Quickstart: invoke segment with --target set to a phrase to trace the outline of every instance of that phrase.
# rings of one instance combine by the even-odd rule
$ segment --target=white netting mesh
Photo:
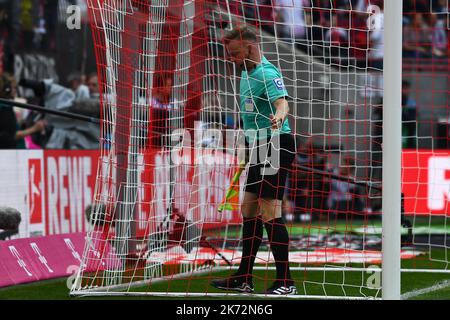
[[[241,177],[231,211],[217,211],[237,169],[236,151],[243,126],[241,119],[246,103],[240,100],[242,81],[249,81],[226,55],[223,38],[227,30],[244,23],[257,33],[262,55],[279,70],[289,97],[289,124],[296,141],[297,151],[293,169],[289,171],[282,211],[291,237],[290,260],[294,279],[302,296],[380,297],[379,266],[381,259],[381,175],[382,164],[383,46],[384,18],[382,1],[181,1],[157,0],[149,1],[89,0],[89,5],[102,87],[103,119],[101,169],[98,174],[96,195],[91,214],[93,225],[83,257],[83,266],[72,294],[87,293],[93,289],[107,294],[118,288],[128,293],[166,295],[217,295],[221,293],[208,284],[212,278],[230,275],[230,264],[237,266],[242,257],[241,221],[238,203],[243,197],[242,189],[246,174]],[[429,257],[444,264],[437,266],[419,257],[423,247],[405,235],[402,258],[417,261],[416,268],[447,269],[447,238],[437,245],[428,232]],[[265,239],[256,258],[255,272],[265,287],[273,281],[273,258]],[[419,141],[429,141],[433,136],[422,130],[404,136]],[[270,99],[268,88],[250,100]],[[439,215],[439,226],[446,226],[447,213]],[[415,203],[408,192],[405,196],[408,209]],[[412,229],[405,221],[405,233]],[[421,151],[416,144],[413,151]]]

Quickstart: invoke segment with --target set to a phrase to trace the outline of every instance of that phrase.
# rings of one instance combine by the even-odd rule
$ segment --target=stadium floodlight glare
[[[416,271],[405,267],[405,272],[448,272],[448,240],[436,246],[431,241],[416,248],[411,233],[419,219],[414,216],[413,223],[403,216],[402,163],[402,1],[393,0],[361,1],[356,6],[354,1],[281,1],[276,4],[256,4],[250,1],[178,0],[88,0],[102,96],[102,147],[94,199],[89,216],[90,226],[82,261],[71,295],[140,295],[242,298],[248,294],[225,291],[211,285],[212,280],[232,276],[245,257],[240,207],[252,157],[245,170],[240,169],[243,151],[242,134],[252,143],[247,131],[250,118],[251,128],[270,137],[267,143],[276,150],[274,137],[287,132],[287,122],[295,139],[297,154],[285,184],[275,188],[285,188],[284,198],[279,202],[290,238],[289,254],[292,276],[298,292],[288,298],[364,299],[401,299],[401,259],[421,259],[431,264],[417,263]],[[252,270],[256,297],[268,298],[264,291],[274,281],[286,283],[291,279],[274,279],[280,263],[271,251],[276,245],[265,233]],[[224,38],[230,31],[245,25],[255,36],[231,53]],[[285,99],[289,107],[289,115],[275,128],[270,120],[280,114],[278,108],[269,116],[263,115],[261,106],[275,107],[277,99]],[[256,47],[261,51],[260,61],[250,61]],[[281,76],[270,78],[264,68],[279,71]],[[262,152],[263,162],[270,166],[269,151]],[[445,214],[441,220],[445,229],[448,218]],[[434,262],[445,265],[438,270]]]

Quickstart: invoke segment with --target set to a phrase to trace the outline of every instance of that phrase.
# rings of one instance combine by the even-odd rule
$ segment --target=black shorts
[[[255,194],[260,198],[282,200],[284,195],[288,172],[292,170],[292,164],[296,153],[295,140],[293,134],[280,134],[282,135],[272,137],[271,141],[266,141],[260,145],[246,148],[249,155],[249,168],[247,174],[247,178],[244,191]]]

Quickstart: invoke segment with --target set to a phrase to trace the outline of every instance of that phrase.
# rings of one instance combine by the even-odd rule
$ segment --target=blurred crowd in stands
[[[13,73],[14,63],[14,55],[21,51],[32,51],[41,50],[50,51],[55,50],[55,36],[58,19],[58,0],[48,0],[44,1],[36,0],[0,0],[0,44],[3,57],[3,70]],[[77,1],[70,0],[69,3]]]
[[[71,118],[67,118],[21,108],[8,106],[0,101],[0,149],[99,149],[100,129],[98,124],[90,123]],[[35,96],[27,102],[50,109],[88,116],[94,118],[100,118],[100,97],[97,74],[85,77],[80,74],[71,74],[67,80],[68,88],[56,83],[51,79],[37,80],[21,78],[18,83],[12,75],[4,72],[0,76],[0,98],[10,100],[22,100],[17,98],[17,91],[31,90]]]
[[[68,77],[57,70],[42,70],[56,68],[54,61],[58,38],[56,36],[58,30],[65,27],[60,24],[62,9],[70,5],[85,5],[84,1],[76,0],[0,0],[0,98],[30,103],[51,109],[85,115],[96,118],[100,118],[100,95],[97,74],[83,75],[80,70],[72,70]],[[14,108],[0,103],[0,149],[34,149],[42,148],[61,149],[95,149],[99,148],[100,125],[72,119],[53,116],[21,108]],[[70,64],[83,58],[74,51],[72,56],[65,57],[65,61],[58,65]],[[20,55],[35,55],[29,59],[22,59]]]
[[[245,0],[239,1],[229,0],[228,5],[231,12],[245,17],[246,21],[261,25],[266,31],[277,35],[279,39],[289,42],[295,41],[298,48],[317,58],[339,59],[340,65],[353,64],[363,67],[372,67],[381,71],[383,56],[383,0]],[[23,52],[55,51],[57,40],[56,36],[59,26],[61,11],[60,7],[83,2],[79,0],[0,0],[0,70],[5,79],[9,77],[6,73],[14,75],[11,85],[15,87],[11,93],[1,92],[2,96],[9,96],[17,91],[20,97],[26,96],[29,101],[46,107],[98,116],[100,112],[98,104],[99,95],[98,79],[95,75],[87,77],[78,70],[73,70],[69,76],[64,75],[52,80],[19,75],[15,69],[15,54]],[[405,63],[412,58],[416,64],[419,58],[425,61],[448,58],[450,44],[449,29],[449,0],[403,0],[404,8],[404,52]],[[32,138],[25,138],[28,147],[97,148],[99,143],[91,143],[99,134],[98,126],[92,129],[96,132],[89,135],[85,129],[73,129],[78,125],[83,128],[91,126],[76,121],[47,116],[43,120],[41,115],[16,109],[18,118],[16,126],[20,137],[26,134]],[[63,134],[63,129],[67,132],[70,127],[81,135],[82,139],[73,137],[69,134]],[[407,121],[414,122],[410,106],[404,117]],[[225,4],[224,0],[210,2]],[[95,105],[89,99],[97,100]],[[30,91],[33,97],[29,99]]]
[[[231,11],[236,14],[245,16],[247,20],[259,25],[265,30],[287,41],[295,41],[298,47],[317,57],[331,55],[326,50],[331,50],[331,54],[342,63],[346,61],[359,65],[381,68],[380,62],[383,58],[383,40],[384,0],[333,0],[329,1],[313,0],[244,0],[245,5],[241,6],[235,1],[231,1]],[[404,10],[404,58],[437,58],[448,57],[450,45],[449,30],[450,21],[449,12],[449,2],[445,0],[403,0]]]

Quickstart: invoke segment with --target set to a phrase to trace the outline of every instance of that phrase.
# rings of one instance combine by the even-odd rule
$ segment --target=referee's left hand
[[[280,117],[276,115],[271,115],[270,118],[271,122],[271,126],[272,130],[276,130],[281,129],[283,123],[283,119]]]

